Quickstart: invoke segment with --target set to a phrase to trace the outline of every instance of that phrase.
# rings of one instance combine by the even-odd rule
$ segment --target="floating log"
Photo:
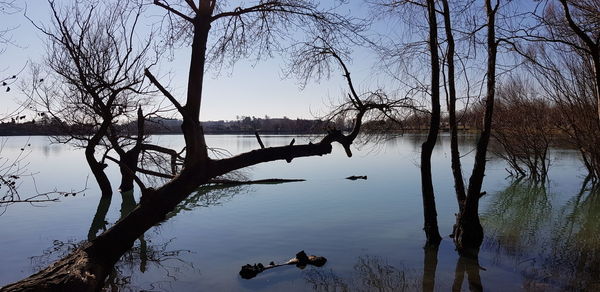
[[[321,267],[326,263],[327,259],[324,257],[312,255],[308,257],[304,251],[301,251],[296,254],[296,257],[291,259],[284,263],[276,264],[272,261],[270,262],[268,266],[265,266],[261,263],[257,263],[253,265],[247,264],[241,267],[241,269],[239,273],[242,278],[246,279],[250,279],[256,277],[260,273],[266,270],[278,267],[289,265],[296,265],[298,268],[303,269],[308,265],[312,265],[317,267]]]
[[[350,177],[346,177],[346,179],[351,180],[356,180],[358,179],[367,180],[367,176],[348,176]]]
[[[288,179],[273,178],[269,179],[251,180],[243,181],[224,179],[214,179],[209,181],[209,183],[219,184],[226,185],[236,185],[259,184],[276,184],[294,182],[301,182],[306,180],[304,179]]]

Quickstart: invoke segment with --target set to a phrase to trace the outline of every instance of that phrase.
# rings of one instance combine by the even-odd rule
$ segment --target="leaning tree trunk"
[[[487,70],[486,104],[483,129],[479,138],[477,145],[474,166],[469,182],[469,185],[464,207],[457,217],[457,221],[454,232],[454,240],[459,253],[463,254],[467,253],[476,253],[481,245],[484,236],[478,213],[480,197],[484,194],[481,192],[486,164],[486,155],[491,132],[493,109],[494,105],[496,74],[495,76],[497,45],[495,34],[495,14],[500,2],[493,8],[490,0],[486,0],[485,3],[488,21],[487,48],[488,53]]]
[[[102,197],[108,197],[112,196],[112,187],[109,179],[104,171],[107,165],[98,161],[95,156],[95,149],[99,144],[102,138],[105,134],[109,126],[110,121],[104,120],[99,129],[90,139],[85,149],[85,158],[100,189]]]
[[[435,7],[435,1],[429,0],[427,3],[429,22],[429,45],[431,57],[431,87],[432,109],[428,135],[426,141],[422,144],[421,161],[421,174],[422,194],[424,213],[424,229],[426,236],[426,245],[438,245],[441,240],[438,227],[437,216],[431,169],[431,156],[437,140],[440,123],[440,108],[439,75],[440,71],[439,58],[437,48],[437,23]]]

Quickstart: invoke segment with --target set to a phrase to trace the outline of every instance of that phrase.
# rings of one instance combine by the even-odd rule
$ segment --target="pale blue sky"
[[[276,57],[256,64],[252,61],[241,61],[232,69],[223,69],[219,76],[212,72],[208,72],[205,82],[205,91],[200,120],[231,120],[241,115],[263,117],[267,115],[271,117],[308,118],[323,114],[331,103],[339,100],[346,85],[340,73],[334,72],[329,80],[322,80],[317,83],[312,81],[303,91],[299,88],[297,79],[282,79],[284,60]],[[12,33],[14,43],[19,47],[8,46],[4,53],[0,55],[0,69],[7,69],[1,73],[7,75],[20,70],[28,61],[39,62],[44,55],[44,44],[43,37],[21,13],[1,17],[0,26],[18,26]],[[170,72],[172,77],[171,87],[175,96],[182,100],[187,82],[187,71],[189,67],[189,49],[183,48],[176,51],[173,61],[161,64],[161,74]],[[374,77],[372,68],[377,57],[362,49],[349,64],[355,82],[359,89],[375,89],[380,82]],[[41,0],[20,0],[15,3],[22,7],[27,6],[27,16],[42,23],[49,23],[49,11],[48,2]],[[11,112],[22,97],[18,88],[14,83],[11,92],[0,92],[0,113]],[[344,8],[354,14],[364,14],[367,9],[361,0],[357,0]],[[159,10],[150,10],[147,15],[151,16],[163,12]],[[25,70],[18,78],[26,79],[27,75]],[[59,4],[70,0],[56,0]]]
[[[329,108],[343,97],[347,86],[340,72],[333,72],[330,79],[309,83],[304,90],[300,89],[298,81],[293,79],[283,79],[282,67],[286,63],[280,56],[257,63],[253,61],[239,61],[233,69],[225,68],[218,76],[215,72],[209,71],[204,83],[205,88],[202,107],[201,120],[232,120],[239,116],[273,117],[310,118],[323,115]],[[21,69],[29,61],[38,62],[42,60],[45,45],[41,35],[21,13],[0,18],[0,28],[18,26],[12,33],[14,43],[18,46],[8,46],[4,53],[0,55],[0,77],[13,74]],[[354,48],[353,59],[348,65],[355,83],[359,91],[368,91],[382,88],[390,90],[400,87],[398,81],[390,81],[390,77],[383,72],[378,56],[368,49],[362,48]],[[153,72],[161,77],[169,74],[171,91],[182,102],[187,84],[190,50],[184,47],[175,51],[173,62],[166,60],[160,64],[160,72]],[[398,43],[426,39],[427,28],[412,25],[408,30],[398,16],[375,22],[373,30],[388,37]],[[406,62],[416,66],[409,69],[416,79],[405,77],[398,77],[407,83],[416,82],[428,84],[427,63],[427,53],[413,49],[413,55]],[[40,23],[48,23],[50,17],[48,3],[44,0],[16,0],[16,4],[27,8],[27,14]],[[0,114],[12,111],[17,105],[22,96],[16,83],[10,92],[0,92]],[[364,0],[351,0],[339,10],[346,14],[362,17],[373,13]],[[485,62],[477,59],[470,70],[472,91],[480,89],[476,82],[481,81]],[[426,20],[425,10],[419,8],[409,10],[401,15],[410,23]],[[145,15],[144,21],[151,23],[155,22],[156,18],[164,13],[162,9],[152,5]],[[517,11],[530,8],[535,2],[528,0],[514,2],[513,10]],[[55,0],[60,5],[74,0]],[[27,73],[22,73],[18,78],[27,79]],[[161,78],[164,84],[169,83],[168,78]],[[482,52],[476,57],[481,59],[486,54]],[[145,27],[138,32],[144,36]],[[425,63],[414,62],[418,59]],[[231,1],[231,6],[238,1]],[[509,59],[504,63],[512,63]],[[323,1],[328,4],[333,2]]]

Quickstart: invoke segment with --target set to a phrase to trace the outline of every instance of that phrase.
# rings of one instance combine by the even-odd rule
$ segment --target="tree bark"
[[[440,69],[438,52],[437,47],[437,21],[435,7],[435,1],[428,0],[427,4],[429,25],[429,45],[431,57],[431,89],[432,109],[428,135],[426,140],[422,145],[421,150],[421,174],[422,194],[424,214],[424,229],[426,236],[426,245],[438,245],[441,240],[438,227],[435,199],[431,170],[431,156],[436,143],[440,124],[440,106],[439,79]]]

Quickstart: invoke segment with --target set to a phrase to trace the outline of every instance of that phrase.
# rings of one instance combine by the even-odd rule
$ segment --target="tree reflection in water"
[[[480,273],[479,273],[481,268],[479,264],[477,252],[472,254],[469,256],[460,256],[456,264],[454,281],[452,287],[452,291],[462,291],[463,284],[465,275],[466,273],[468,285],[468,291],[475,292],[483,291],[483,288],[481,280]]]
[[[556,290],[561,291],[600,291],[600,208],[600,192],[597,187],[589,187],[586,179],[577,193],[565,203],[560,201],[566,194],[548,195],[545,185],[526,181],[516,181],[505,190],[493,196],[493,201],[483,216],[488,237],[483,248],[492,252],[496,263],[501,264],[507,261],[522,273],[524,281],[522,286],[525,290],[544,291]]]
[[[424,259],[423,272],[419,274],[417,270],[389,265],[385,260],[379,257],[366,255],[358,257],[353,273],[346,279],[339,276],[332,270],[327,270],[314,268],[304,272],[305,282],[316,292],[349,292],[376,291],[380,292],[411,291],[429,291],[440,290],[440,286],[435,284],[437,261],[437,248],[433,249],[424,249]],[[475,292],[483,290],[479,273],[480,267],[477,258],[463,257],[458,257],[452,291],[462,291],[464,275],[466,272],[468,280],[467,291]]]
[[[177,280],[177,276],[185,270],[191,270],[200,273],[191,262],[187,262],[182,258],[193,251],[181,249],[173,250],[168,248],[174,238],[161,243],[152,243],[152,233],[158,234],[159,230],[154,228],[139,238],[128,252],[124,254],[106,279],[104,290],[109,291],[140,291],[142,287],[135,287],[132,280],[137,273],[144,273],[151,269],[156,270],[165,275],[160,281],[156,281],[148,284],[151,290],[170,290],[171,284]],[[182,212],[192,210],[199,207],[208,207],[224,203],[247,188],[242,186],[207,186],[198,189],[196,193],[182,202],[171,212],[167,216],[166,220],[173,217]],[[54,240],[53,245],[38,256],[30,257],[32,267],[34,271],[40,270],[56,260],[65,256],[80,245],[84,241],[72,239],[66,241]],[[106,219],[111,203],[111,197],[100,199],[97,209],[88,232],[88,240],[94,239],[100,230],[105,230],[111,226]],[[121,193],[121,203],[118,221],[134,209],[137,205],[133,191]]]
[[[389,265],[383,258],[366,255],[357,258],[357,262],[354,266],[354,272],[351,279],[344,279],[336,275],[334,271],[314,268],[307,270],[304,274],[304,278],[314,291],[323,292],[344,291],[412,291],[417,290],[420,284],[416,272],[409,270],[404,267],[399,268]]]

